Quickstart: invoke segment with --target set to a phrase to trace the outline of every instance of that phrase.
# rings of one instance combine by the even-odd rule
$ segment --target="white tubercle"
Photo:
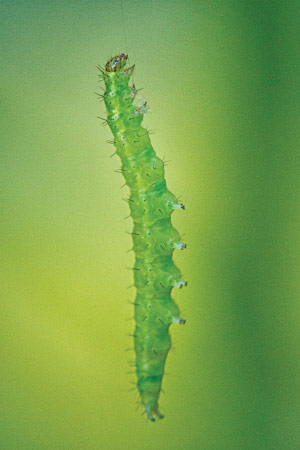
[[[173,318],[172,322],[174,323],[181,324],[185,324],[186,320],[179,318]]]
[[[178,280],[180,281],[174,281],[173,284],[174,286],[179,288],[180,289],[184,286],[188,285],[187,284],[187,282],[183,280]]]
[[[173,209],[183,209],[184,211],[185,208],[183,204],[179,204],[173,203]]]
[[[174,243],[174,247],[175,249],[179,249],[181,250],[185,248],[186,248],[186,244],[182,242],[176,242],[178,243]]]

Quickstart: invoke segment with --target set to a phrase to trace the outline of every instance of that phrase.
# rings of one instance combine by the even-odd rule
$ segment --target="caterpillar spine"
[[[134,303],[135,330],[133,335],[136,360],[137,387],[148,418],[153,421],[164,416],[160,413],[158,404],[166,358],[171,346],[169,327],[172,323],[184,324],[185,320],[180,317],[178,307],[170,295],[173,287],[181,288],[188,283],[182,279],[179,269],[172,260],[173,251],[177,249],[183,250],[187,245],[181,241],[178,231],[171,224],[171,214],[178,209],[184,209],[184,205],[167,189],[164,173],[164,163],[155,153],[149,137],[149,133],[141,124],[145,113],[150,111],[146,101],[139,106],[133,103],[137,98],[137,90],[134,84],[129,87],[129,81],[135,66],[127,67],[127,55],[122,53],[109,59],[104,68],[99,68],[105,84],[105,90],[101,97],[106,106],[107,118],[101,120],[112,130],[113,138],[110,142],[115,146],[115,153],[120,157],[122,165],[120,170],[130,191],[130,197],[127,199],[133,223],[132,239],[135,256],[134,273],[134,285],[137,291]]]

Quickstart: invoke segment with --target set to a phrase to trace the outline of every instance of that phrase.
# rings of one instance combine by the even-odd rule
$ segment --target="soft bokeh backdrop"
[[[299,2],[182,0],[123,0],[124,20],[120,1],[3,0],[1,17],[3,34],[2,90],[4,130],[2,152],[2,253],[0,445],[5,450],[146,450],[150,449],[175,450],[290,450],[300,448],[299,419],[299,340],[299,217]],[[114,148],[105,142],[112,136],[96,117],[106,114],[93,92],[100,90],[95,64],[104,64],[109,56],[122,51],[128,52],[131,63],[137,64],[133,79],[153,111],[144,118],[144,125],[155,131],[151,138],[158,155],[170,161],[165,173],[170,190],[181,197],[187,209],[173,214],[174,224],[184,235],[188,250],[176,253],[176,261],[189,285],[173,294],[187,320],[186,327],[171,326],[174,347],[168,357],[161,404],[166,419],[152,424],[136,409],[137,393],[130,390],[135,379],[128,362],[134,357],[123,350],[131,346],[133,289],[126,289],[132,283],[130,241],[131,219],[124,220],[129,206],[121,200],[126,194],[121,175],[113,171],[121,165],[116,158],[108,158]]]

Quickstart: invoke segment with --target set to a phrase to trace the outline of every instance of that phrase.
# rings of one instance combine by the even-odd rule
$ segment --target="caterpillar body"
[[[179,232],[172,226],[171,215],[173,211],[185,208],[167,188],[164,173],[164,162],[156,156],[150,140],[148,131],[141,126],[144,114],[148,108],[146,102],[139,106],[134,104],[137,92],[135,85],[129,86],[129,81],[135,66],[127,67],[128,55],[122,53],[109,59],[104,68],[98,67],[101,72],[100,78],[105,82],[105,91],[101,96],[104,101],[107,112],[107,119],[102,119],[110,128],[114,137],[112,142],[121,161],[122,165],[120,170],[130,190],[128,202],[133,223],[132,237],[135,256],[134,273],[134,285],[137,291],[135,301],[135,330],[133,335],[136,360],[137,387],[148,418],[152,421],[163,416],[159,410],[158,403],[166,358],[171,346],[169,327],[172,323],[184,324],[185,320],[180,318],[178,306],[171,297],[173,287],[180,288],[188,283],[182,280],[180,272],[172,260],[173,250],[184,249],[186,244],[181,242]]]

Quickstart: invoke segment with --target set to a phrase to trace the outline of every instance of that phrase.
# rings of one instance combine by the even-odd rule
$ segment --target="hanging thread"
[[[128,54],[127,41],[126,31],[125,22],[125,16],[123,4],[123,0],[121,0],[122,17],[123,25],[124,39],[126,54],[128,57],[128,63],[130,67],[130,59]],[[134,85],[134,79],[132,74],[132,79]]]

